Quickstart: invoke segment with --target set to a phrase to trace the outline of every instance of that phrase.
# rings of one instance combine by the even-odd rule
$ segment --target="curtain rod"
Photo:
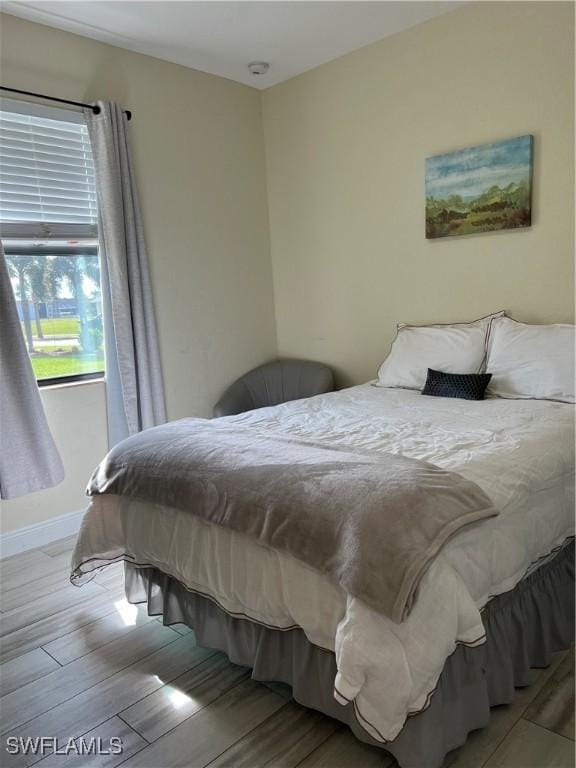
[[[60,98],[48,96],[43,94],[36,93],[3,86],[0,86],[0,90],[10,92],[42,99],[65,104],[86,108],[93,110],[94,114],[99,114],[101,110],[98,105],[84,103]],[[129,110],[124,110],[128,120],[131,120],[132,116],[132,112]]]

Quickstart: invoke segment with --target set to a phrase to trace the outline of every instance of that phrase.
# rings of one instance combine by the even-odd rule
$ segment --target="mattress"
[[[500,512],[498,517],[471,526],[450,540],[424,576],[414,608],[407,620],[398,625],[345,593],[322,574],[290,556],[268,548],[243,535],[203,521],[185,512],[114,496],[95,497],[86,516],[74,558],[74,565],[90,560],[92,568],[122,556],[136,564],[158,568],[230,613],[279,629],[301,628],[311,643],[335,652],[337,670],[333,695],[342,705],[352,701],[367,732],[378,741],[392,740],[399,732],[408,716],[426,708],[446,660],[459,644],[474,646],[485,642],[481,611],[491,597],[513,589],[523,576],[574,533],[574,406],[555,402],[491,399],[479,402],[427,397],[413,391],[377,388],[370,384],[226,418],[255,432],[287,434],[315,442],[397,453],[431,462],[474,481],[486,492]]]

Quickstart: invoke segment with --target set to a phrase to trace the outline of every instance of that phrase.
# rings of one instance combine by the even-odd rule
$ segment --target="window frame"
[[[105,371],[102,372],[86,373],[42,379],[36,379],[37,384],[40,389],[47,387],[68,384],[79,383],[91,381],[105,381]]]
[[[15,223],[0,222],[0,232],[6,256],[35,255],[97,256],[100,262],[97,240],[98,234],[97,224],[26,222]],[[4,111],[79,124],[86,124],[83,113],[75,110],[38,104],[18,99],[0,97],[0,111]],[[36,379],[39,388],[90,381],[105,381],[106,373],[104,360],[104,370],[91,373],[81,373],[40,379]],[[73,240],[78,242],[73,245],[48,245],[51,240]],[[46,244],[34,245],[35,240]],[[96,244],[87,244],[96,239]]]

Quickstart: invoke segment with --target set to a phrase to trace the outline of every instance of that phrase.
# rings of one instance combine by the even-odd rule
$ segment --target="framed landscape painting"
[[[449,237],[531,226],[532,167],[533,163],[533,138],[530,134],[427,158],[426,163],[426,238]]]

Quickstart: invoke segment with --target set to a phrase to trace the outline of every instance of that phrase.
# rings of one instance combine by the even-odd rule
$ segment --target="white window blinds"
[[[51,114],[62,112],[63,119],[53,119],[37,115],[40,108],[24,113],[0,107],[0,225],[3,237],[57,237],[64,238],[95,237],[97,230],[97,213],[94,168],[87,128],[81,116],[64,110],[45,110]]]

